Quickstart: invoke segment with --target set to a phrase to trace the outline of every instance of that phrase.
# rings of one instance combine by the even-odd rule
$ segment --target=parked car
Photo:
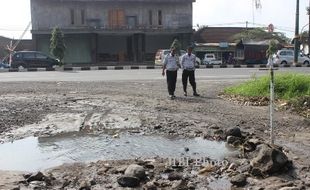
[[[222,64],[222,61],[221,60],[217,60],[214,54],[205,54],[203,61],[203,64],[207,65],[208,64]]]
[[[59,60],[56,59],[49,56],[42,52],[36,51],[18,51],[20,52],[16,52],[12,55],[12,59],[11,66],[13,68],[21,68],[19,67],[26,68],[50,68],[56,65],[59,65]]]
[[[4,62],[0,62],[0,69],[9,68],[10,68],[10,65]]]
[[[200,64],[201,66],[201,61],[199,57],[196,56],[195,65],[195,67],[199,67]],[[182,56],[187,53],[185,50],[180,50],[181,55],[180,58],[180,62],[182,57]]]
[[[273,63],[276,64],[292,64],[294,60],[294,50],[282,49],[283,50],[278,50],[276,54],[273,57]],[[298,63],[303,64],[309,64],[310,62],[310,58],[305,55],[299,54],[298,57]]]
[[[170,49],[159,49],[156,54],[155,57],[155,65],[163,65],[164,60],[165,56],[169,54],[170,53]],[[201,65],[201,61],[197,56],[196,59],[195,66],[198,67],[199,67],[200,63]],[[179,57],[181,61],[181,57],[185,54],[186,54],[186,51],[184,50],[180,50],[180,54],[181,54]]]
[[[169,54],[170,53],[170,49],[161,49],[157,50],[155,57],[155,65],[163,65],[164,60],[165,56]]]

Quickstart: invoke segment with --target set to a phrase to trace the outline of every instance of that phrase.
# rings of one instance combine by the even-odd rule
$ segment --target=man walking
[[[168,91],[170,99],[174,99],[175,97],[174,92],[175,92],[177,77],[177,73],[178,69],[177,60],[176,52],[175,48],[171,48],[171,52],[165,57],[163,66],[162,75],[165,76],[165,72],[166,70],[166,75],[167,81]]]
[[[193,95],[196,96],[201,96],[197,93],[196,89],[195,74],[195,64],[196,56],[193,54],[192,53],[193,48],[192,47],[188,47],[187,49],[187,53],[182,56],[181,62],[181,66],[183,70],[182,76],[182,80],[183,86],[184,96],[187,96],[187,84],[188,78],[193,90]]]

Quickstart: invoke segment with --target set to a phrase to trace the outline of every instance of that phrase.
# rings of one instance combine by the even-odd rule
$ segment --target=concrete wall
[[[64,40],[65,40],[66,49],[65,54],[64,61],[66,64],[75,63],[90,63],[92,62],[91,53],[91,36],[85,35],[67,35]],[[50,54],[50,35],[38,35],[35,40],[36,42],[37,50],[40,51]]]
[[[86,2],[80,1],[70,1],[56,0],[52,1],[48,0],[31,0],[31,6],[32,28],[33,30],[50,29],[56,26],[63,28],[77,28],[87,26],[87,21],[82,25],[81,16],[81,11],[85,10],[85,20],[90,19],[100,19],[99,23],[100,27],[108,27],[108,14],[110,9],[124,9],[125,16],[137,16],[137,25],[148,26],[149,24],[149,11],[152,11],[153,24],[154,26],[158,25],[158,11],[162,10],[162,28],[173,28],[192,27],[192,3],[191,1],[175,3],[163,2],[158,3],[150,2],[147,3],[143,2],[99,2],[90,1]],[[71,25],[71,10],[74,10],[74,19],[75,23]]]
[[[78,36],[72,36],[65,38],[65,40],[67,48],[65,54],[65,62],[70,63],[90,63],[92,62],[91,57],[91,40],[89,37],[80,35]]]
[[[99,53],[103,53],[108,52],[112,54],[116,54],[122,51],[126,51],[127,47],[127,42],[126,44],[127,36],[116,36],[111,35],[109,36],[103,35],[98,37],[98,48],[97,52]]]

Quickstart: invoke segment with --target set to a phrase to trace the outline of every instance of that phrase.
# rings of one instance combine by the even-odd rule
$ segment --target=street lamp
[[[306,9],[308,16],[309,16],[308,21],[309,21],[308,26],[309,26],[308,31],[308,54],[310,54],[310,27],[309,22],[310,24],[310,0],[309,1],[309,5]]]

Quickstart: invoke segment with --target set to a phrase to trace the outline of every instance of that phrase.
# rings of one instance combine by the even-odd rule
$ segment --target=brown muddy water
[[[175,137],[147,136],[136,134],[122,133],[115,136],[104,134],[97,135],[78,133],[69,133],[50,137],[30,137],[8,143],[0,144],[0,170],[33,171],[42,170],[63,164],[63,163],[88,162],[100,160],[116,160],[142,158],[152,158],[156,157],[165,158],[171,158],[186,157],[193,158],[199,157],[208,158],[220,161],[226,157],[236,153],[236,151],[227,148],[224,142],[210,141],[202,138],[182,139]]]

